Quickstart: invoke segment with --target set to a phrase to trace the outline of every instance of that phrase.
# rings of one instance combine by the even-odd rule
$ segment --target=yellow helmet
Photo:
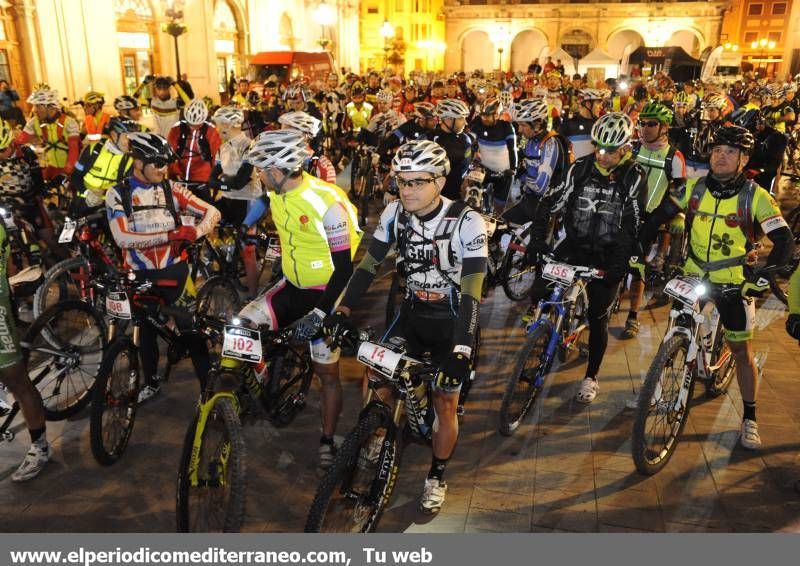
[[[96,103],[103,104],[104,102],[104,94],[99,92],[93,91],[89,91],[83,98],[83,102],[86,104],[98,104]]]
[[[4,150],[10,146],[14,138],[14,131],[12,127],[4,120],[0,119],[0,150]]]

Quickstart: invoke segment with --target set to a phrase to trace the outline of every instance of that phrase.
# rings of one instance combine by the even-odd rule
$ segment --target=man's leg
[[[751,340],[744,341],[729,341],[729,346],[736,362],[737,378],[743,403],[743,419],[741,443],[745,448],[754,449],[760,448],[761,442],[756,423],[756,403],[759,385],[758,380],[758,373],[753,354]]]
[[[458,390],[451,392],[435,388],[433,392],[433,405],[435,412],[432,437],[432,464],[426,479],[423,493],[420,503],[420,510],[424,513],[432,514],[440,510],[444,502],[447,486],[443,479],[446,466],[453,453],[458,437],[457,407],[459,394]]]

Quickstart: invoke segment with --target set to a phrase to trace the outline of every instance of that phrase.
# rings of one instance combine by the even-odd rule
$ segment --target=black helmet
[[[744,153],[748,155],[752,152],[755,142],[753,134],[742,126],[721,126],[715,133],[713,139],[709,145],[710,148],[721,145],[725,145],[738,148]]]
[[[140,127],[138,123],[132,120],[118,116],[110,118],[104,128],[103,133],[107,135],[112,132],[116,132],[118,134],[140,131]]]
[[[498,99],[495,98],[484,101],[480,108],[480,115],[488,115],[497,116],[500,112],[500,104]]]
[[[646,87],[642,85],[638,85],[634,90],[633,96],[634,100],[638,102],[645,101],[648,99],[648,92]]]
[[[732,118],[735,125],[745,128],[750,131],[754,131],[756,127],[765,124],[765,119],[761,109],[755,108],[740,113]]]
[[[157,88],[164,89],[168,88],[172,85],[173,81],[171,77],[165,76],[160,76],[155,79],[154,83],[154,87]]]
[[[157,134],[148,132],[133,132],[128,135],[129,152],[132,157],[157,166],[161,167],[175,160],[177,157],[169,144],[165,138]]]

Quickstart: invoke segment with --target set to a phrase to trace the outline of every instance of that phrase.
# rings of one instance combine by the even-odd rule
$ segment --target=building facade
[[[10,81],[24,99],[36,83],[47,82],[69,102],[80,99],[89,89],[105,93],[107,101],[120,94],[133,91],[147,74],[177,75],[175,40],[163,30],[168,23],[176,20],[186,26],[186,32],[178,37],[177,48],[180,67],[198,96],[208,95],[218,101],[232,71],[236,77],[246,75],[249,56],[261,51],[281,50],[318,51],[324,47],[333,51],[337,64],[345,67],[359,68],[358,0],[0,0],[0,77]]]

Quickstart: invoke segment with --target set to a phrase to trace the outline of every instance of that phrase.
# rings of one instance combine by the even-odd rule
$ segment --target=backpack
[[[553,171],[550,181],[550,186],[555,187],[560,186],[564,181],[569,167],[575,160],[572,150],[572,145],[565,137],[552,131],[552,135],[548,134],[540,141],[539,148],[542,149],[547,140],[553,138],[559,146],[559,159]]]
[[[455,254],[453,250],[452,239],[467,213],[472,209],[466,202],[459,200],[451,203],[436,228],[433,238],[433,255],[431,262],[441,277],[451,285],[453,289],[460,293],[460,286],[441,267],[441,260],[442,248],[446,247],[446,253],[450,264],[455,263]],[[427,270],[428,266],[421,262],[417,268],[409,270],[404,266],[408,243],[406,232],[411,220],[409,213],[399,205],[395,219],[395,225],[398,255],[403,258],[401,271],[400,275],[404,277]]]
[[[119,191],[121,201],[126,217],[131,218],[134,211],[132,200],[132,192],[129,177],[125,177],[120,185],[122,190]],[[177,211],[175,207],[171,185],[169,181],[165,180],[160,185],[164,193],[166,204],[166,208],[173,218],[175,226],[178,227],[181,225]],[[142,207],[145,208],[154,208],[152,207]]]
[[[199,130],[198,139],[198,145],[200,149],[201,158],[205,161],[211,161],[212,156],[210,146],[206,136],[209,126],[208,122],[204,122]],[[186,148],[191,130],[187,122],[182,119],[179,123],[179,137],[177,141],[175,152],[179,158],[183,158],[183,154]]]

